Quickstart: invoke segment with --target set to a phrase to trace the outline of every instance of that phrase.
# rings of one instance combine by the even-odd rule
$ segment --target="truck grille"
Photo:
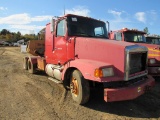
[[[145,70],[146,68],[146,63],[147,53],[133,53],[131,54],[130,54],[129,69],[129,75],[131,75]]]
[[[147,74],[147,59],[148,49],[146,47],[137,45],[133,45],[131,46],[127,46],[125,50],[125,62],[124,66],[125,64],[124,69],[125,67],[124,72],[124,80],[127,81],[133,79],[138,78],[142,76],[146,76]]]

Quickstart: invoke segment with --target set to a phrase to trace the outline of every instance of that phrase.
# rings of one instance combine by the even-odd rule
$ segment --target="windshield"
[[[124,37],[125,41],[130,42],[146,42],[146,40],[143,34],[136,32],[132,32],[134,31],[130,32],[126,32],[124,33]]]
[[[146,42],[150,44],[160,44],[160,38],[156,38],[146,37]]]
[[[74,16],[69,16],[68,18],[67,16],[67,20],[68,34],[70,36],[76,36],[89,37],[93,37],[108,38],[107,33],[106,26],[104,22],[99,21],[87,18]]]

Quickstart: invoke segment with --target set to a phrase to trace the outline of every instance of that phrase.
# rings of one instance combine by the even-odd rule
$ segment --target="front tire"
[[[79,104],[84,104],[88,102],[90,94],[89,82],[86,80],[84,78],[81,73],[77,70],[74,70],[72,73],[70,81],[70,85],[72,97],[74,101],[75,101]]]

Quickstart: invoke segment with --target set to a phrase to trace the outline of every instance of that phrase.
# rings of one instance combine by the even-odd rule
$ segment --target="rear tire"
[[[33,74],[36,73],[36,65],[38,64],[33,64],[29,59],[28,62],[28,69],[29,73]]]
[[[90,90],[89,83],[87,80],[85,80],[81,73],[77,70],[74,70],[71,76],[70,81],[70,85],[72,97],[74,101],[75,101],[79,104],[84,104],[88,102],[90,94]]]

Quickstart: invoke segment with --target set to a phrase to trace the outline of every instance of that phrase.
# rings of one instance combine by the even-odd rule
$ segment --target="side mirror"
[[[51,32],[54,32],[55,28],[55,19],[52,18],[51,20],[50,29]]]

